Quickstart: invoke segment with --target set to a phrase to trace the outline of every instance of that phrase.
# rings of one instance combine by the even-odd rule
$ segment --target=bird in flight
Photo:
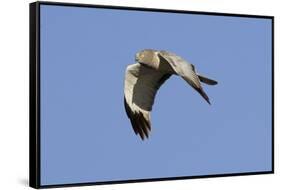
[[[135,54],[135,59],[136,63],[127,66],[125,75],[124,94],[124,104],[127,115],[131,122],[135,134],[140,136],[142,140],[149,137],[149,133],[151,130],[151,125],[150,114],[157,91],[164,82],[172,75],[177,75],[181,77],[195,90],[210,104],[209,98],[203,89],[200,82],[210,85],[216,85],[217,81],[208,78],[197,73],[193,64],[191,64],[176,54],[166,51],[159,51],[151,49],[145,49]]]

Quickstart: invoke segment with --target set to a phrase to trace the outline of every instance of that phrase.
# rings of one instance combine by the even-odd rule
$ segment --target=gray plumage
[[[135,59],[136,63],[128,66],[126,70],[124,90],[125,97],[124,98],[125,110],[131,122],[135,134],[140,136],[142,140],[149,137],[149,133],[151,129],[150,112],[152,108],[157,91],[164,82],[173,74],[180,76],[190,85],[210,104],[209,98],[202,88],[200,81],[207,84],[212,85],[218,84],[215,80],[210,79],[197,73],[194,66],[176,54],[166,51],[159,51],[150,49],[146,49],[137,53]]]

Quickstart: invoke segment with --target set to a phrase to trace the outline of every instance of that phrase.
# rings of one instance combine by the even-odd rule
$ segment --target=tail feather
[[[206,77],[199,74],[196,75],[198,76],[200,81],[206,84],[211,85],[216,85],[218,82],[212,79],[210,79]]]

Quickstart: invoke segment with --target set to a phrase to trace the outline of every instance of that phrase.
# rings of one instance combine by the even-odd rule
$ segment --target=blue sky
[[[267,19],[146,12],[41,5],[41,160],[41,185],[122,180],[135,179],[218,174],[263,171],[271,171],[271,20]],[[162,86],[157,94],[152,114],[152,132],[149,140],[142,141],[134,133],[125,112],[123,100],[124,77],[126,66],[133,63],[135,52],[145,48],[167,50],[176,53],[195,65],[197,71],[219,82],[216,86],[203,86],[213,105],[209,106],[181,77],[173,76]]]

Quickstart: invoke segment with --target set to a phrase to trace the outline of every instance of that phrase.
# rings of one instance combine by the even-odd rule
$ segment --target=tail
[[[210,85],[214,85],[218,84],[218,82],[212,79],[210,79],[197,73],[197,77],[198,76],[200,81],[206,84]]]

